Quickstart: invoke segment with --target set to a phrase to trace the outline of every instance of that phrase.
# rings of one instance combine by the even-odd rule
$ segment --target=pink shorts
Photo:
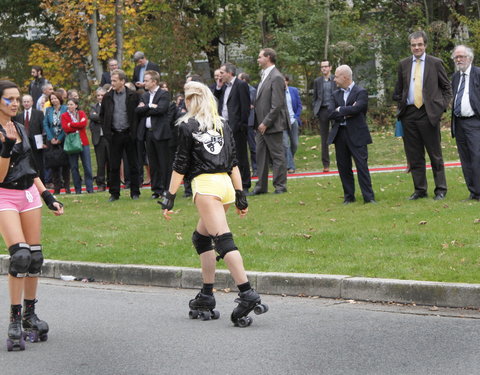
[[[7,211],[5,210],[15,211],[20,213],[35,209],[42,207],[42,202],[38,191],[35,185],[32,185],[31,187],[25,190],[20,190],[0,188],[0,211]]]

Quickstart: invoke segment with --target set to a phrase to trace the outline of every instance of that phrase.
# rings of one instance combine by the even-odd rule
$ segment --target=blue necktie
[[[462,75],[459,89],[455,100],[454,109],[454,115],[458,117],[461,117],[461,103],[465,88],[465,73],[462,73]]]

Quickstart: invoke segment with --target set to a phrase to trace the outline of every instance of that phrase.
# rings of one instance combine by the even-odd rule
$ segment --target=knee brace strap
[[[215,244],[215,248],[218,254],[217,258],[216,258],[218,262],[219,260],[224,258],[224,257],[227,253],[238,249],[235,245],[234,241],[233,240],[233,236],[231,232],[229,232],[213,237],[213,239]]]
[[[10,259],[9,274],[15,277],[26,277],[30,265],[31,259],[31,255],[30,246],[25,243],[18,243],[9,247]]]
[[[28,276],[31,277],[38,277],[41,271],[41,268],[43,264],[44,260],[42,252],[42,246],[40,245],[32,245],[30,246],[31,254],[31,260],[30,265],[28,271]]]
[[[199,255],[203,253],[208,251],[213,250],[212,238],[209,236],[205,236],[201,234],[196,231],[194,231],[192,235],[192,242],[196,250]]]

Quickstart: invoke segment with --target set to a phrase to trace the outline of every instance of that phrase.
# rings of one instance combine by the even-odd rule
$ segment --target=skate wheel
[[[25,340],[22,339],[24,338],[21,338],[18,345],[19,345],[19,349],[22,351],[25,350],[26,345],[25,344]]]
[[[190,310],[189,314],[189,318],[192,319],[197,319],[199,315],[199,311],[197,310]]]
[[[33,331],[31,332],[27,335],[30,342],[33,343],[34,343],[39,341],[39,337],[38,332]]]
[[[253,320],[252,318],[247,316],[248,317],[245,317],[239,318],[237,322],[239,327],[244,328],[250,326]]]
[[[6,341],[7,349],[9,352],[13,351],[13,341],[11,339],[7,339]]]
[[[259,304],[260,305],[256,305],[253,310],[256,315],[259,315],[264,313],[268,311],[268,307],[267,305]]]
[[[40,336],[40,341],[44,342],[48,340],[48,334],[46,333],[41,335]]]
[[[199,316],[202,321],[206,321],[211,319],[211,313],[208,311],[204,311],[200,312]]]
[[[211,312],[212,316],[211,316],[213,320],[219,319],[220,316],[220,312],[216,310],[214,310]]]

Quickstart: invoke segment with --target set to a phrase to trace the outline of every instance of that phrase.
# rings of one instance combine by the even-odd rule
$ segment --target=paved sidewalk
[[[480,284],[450,283],[354,277],[346,275],[334,275],[283,273],[248,272],[249,279],[253,287],[264,294],[303,296],[318,296],[328,298],[382,302],[391,302],[448,307],[480,308]],[[71,262],[52,260],[45,260],[42,273],[44,277],[60,279],[62,275],[73,276],[81,279],[86,278],[94,278],[96,282],[103,282],[134,285],[156,286],[178,288],[201,288],[201,270],[193,268],[162,266],[125,265],[79,262]],[[235,285],[227,270],[217,270],[215,287],[219,289],[226,289],[237,290]],[[0,274],[8,274],[8,255],[0,255]]]

